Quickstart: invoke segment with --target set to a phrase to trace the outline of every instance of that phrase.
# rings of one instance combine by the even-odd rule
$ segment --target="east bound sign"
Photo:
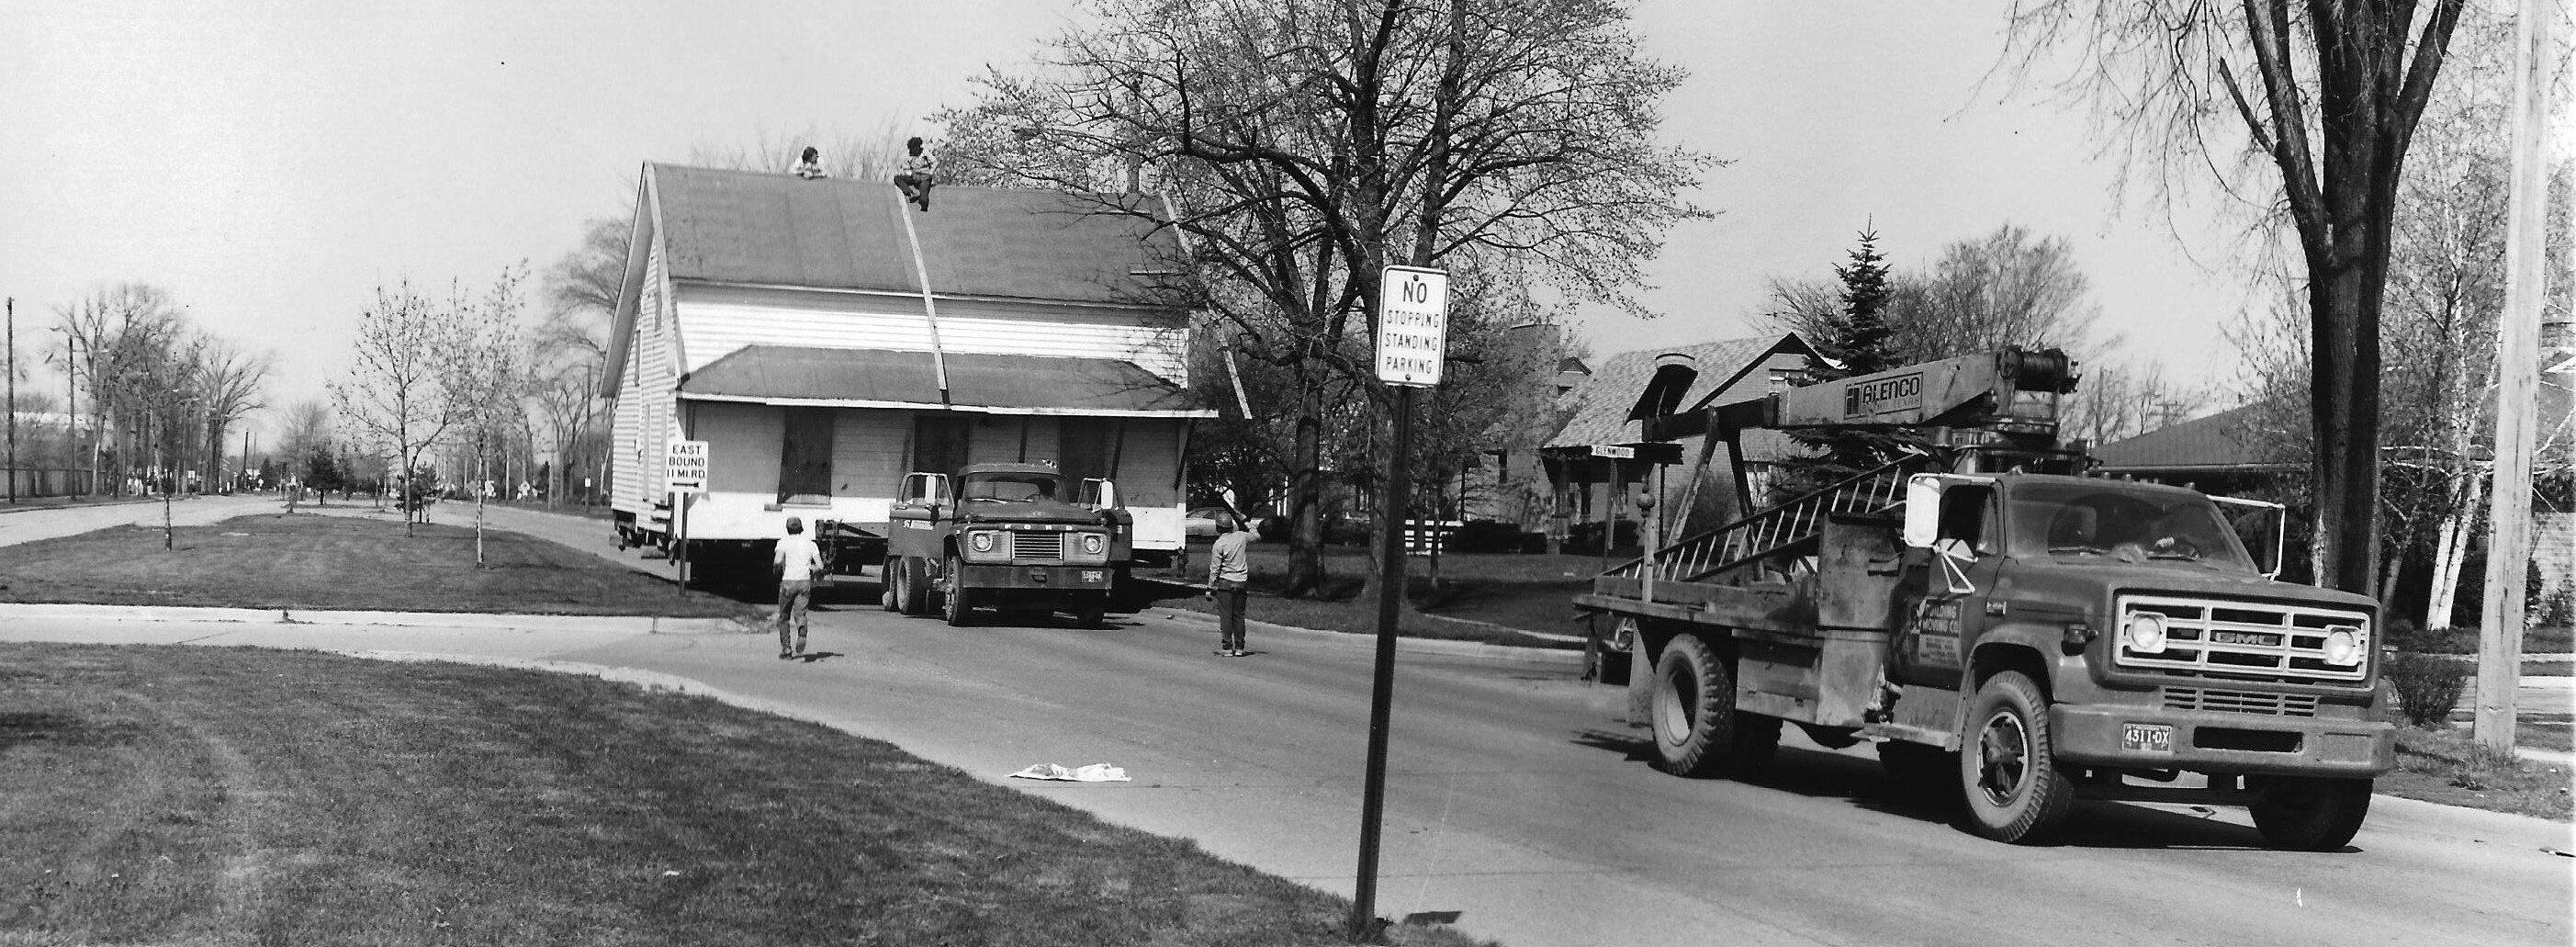
[[[1386,384],[1434,388],[1441,383],[1445,349],[1445,325],[1449,300],[1446,271],[1391,265],[1383,270],[1376,347],[1377,377]]]
[[[671,441],[668,446],[666,461],[666,484],[669,491],[679,493],[703,493],[708,474],[709,462],[708,444],[704,441]]]

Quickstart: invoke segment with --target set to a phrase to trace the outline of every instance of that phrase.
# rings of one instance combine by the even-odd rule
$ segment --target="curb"
[[[597,616],[196,607],[160,606],[121,606],[60,603],[0,603],[0,619],[31,620],[110,620],[146,622],[286,624],[567,631],[652,634],[696,634],[739,631],[736,618],[683,618],[648,616]]]
[[[1580,668],[1583,662],[1582,651],[1487,644],[1475,642],[1409,637],[1398,637],[1397,653],[1430,654],[1486,658],[1532,664],[1557,665]],[[1246,618],[1247,629],[1270,634],[1282,634],[1356,644],[1373,644],[1375,636],[1277,624]],[[1139,617],[1150,616],[1187,622],[1214,630],[1217,620],[1215,616],[1188,610],[1157,606],[1135,613]]]

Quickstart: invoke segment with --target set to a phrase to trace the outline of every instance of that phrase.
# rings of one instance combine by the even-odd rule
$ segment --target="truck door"
[[[1891,655],[1891,678],[1904,683],[1956,687],[1967,654],[1988,618],[1992,594],[2003,564],[1999,508],[1995,488],[1984,484],[1954,484],[1941,492],[1938,539],[1923,554],[1922,564],[1910,570],[1905,583],[1911,595],[1904,625]]]
[[[952,503],[947,475],[934,473],[910,473],[901,482],[896,499],[889,512],[888,552],[892,555],[938,559],[941,553],[937,526],[942,508]]]

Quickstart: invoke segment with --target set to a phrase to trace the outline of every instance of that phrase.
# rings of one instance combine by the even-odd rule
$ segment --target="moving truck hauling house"
[[[663,466],[667,443],[703,440],[710,454],[705,489],[685,506],[689,558],[709,569],[761,573],[788,517],[800,517],[840,552],[835,572],[879,565],[891,511],[906,475],[997,462],[1051,466],[1071,481],[1110,480],[1128,521],[1120,547],[1136,562],[1159,565],[1183,549],[1184,463],[1193,420],[1215,416],[1187,398],[1185,314],[1158,302],[1180,255],[1171,230],[1118,208],[1147,206],[1148,198],[943,186],[936,214],[911,211],[896,188],[884,183],[645,164],[603,390],[614,402],[612,507],[622,543],[667,547],[681,536]]]

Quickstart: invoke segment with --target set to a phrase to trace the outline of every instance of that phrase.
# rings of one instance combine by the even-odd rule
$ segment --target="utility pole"
[[[2506,241],[2507,299],[2499,324],[2497,371],[2499,384],[2490,522],[2474,734],[2479,743],[2510,758],[2515,744],[2523,624],[2525,619],[2524,570],[2531,559],[2530,525],[2538,365],[2538,333],[2545,306],[2547,173],[2545,150],[2551,69],[2556,54],[2551,33],[2556,10],[2551,0],[2523,0],[2518,18],[2509,216]]]
[[[7,413],[8,500],[14,506],[17,502],[17,411],[15,397],[15,378],[17,370],[14,342],[14,297],[7,297],[5,304],[6,337]]]

